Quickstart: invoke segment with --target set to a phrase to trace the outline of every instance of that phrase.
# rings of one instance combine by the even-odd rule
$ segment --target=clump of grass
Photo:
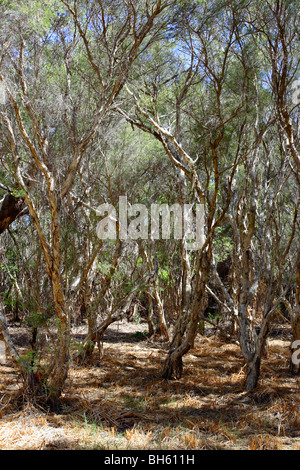
[[[147,338],[148,336],[148,332],[146,331],[136,331],[134,334],[130,335],[133,338],[139,340],[143,340]]]

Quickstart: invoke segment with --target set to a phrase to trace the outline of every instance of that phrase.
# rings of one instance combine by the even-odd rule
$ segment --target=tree
[[[299,60],[297,51],[299,50],[299,12],[296,3],[292,1],[286,2],[278,0],[270,3],[259,14],[257,29],[265,39],[264,53],[267,58],[270,69],[270,85],[274,99],[277,124],[283,151],[291,160],[290,164],[296,181],[298,185],[298,194],[294,199],[299,201],[300,188],[299,173],[300,168],[299,143],[299,106],[300,102],[297,87],[296,77],[299,72]],[[291,319],[293,339],[292,344],[300,339],[300,316],[299,293],[299,260],[300,254],[299,249],[296,258],[298,262],[296,269],[295,290],[295,304],[291,310]],[[291,358],[291,370],[295,375],[300,373],[299,365],[293,363]],[[292,346],[292,357],[294,350]]]
[[[282,223],[287,224],[286,217],[281,217],[280,210],[286,215],[290,207],[284,196],[285,186],[292,176],[288,161],[283,151],[282,143],[274,134],[277,122],[273,112],[277,105],[272,101],[270,91],[258,77],[261,69],[268,66],[257,45],[252,39],[256,24],[256,18],[251,22],[247,19],[252,10],[234,3],[222,5],[221,9],[215,11],[207,1],[201,6],[179,9],[182,27],[175,23],[180,32],[181,53],[189,65],[179,81],[177,76],[159,81],[153,79],[152,93],[149,86],[139,96],[129,90],[136,107],[136,116],[121,112],[129,122],[149,133],[162,143],[167,155],[180,173],[185,188],[190,183],[199,201],[204,202],[207,211],[205,241],[202,249],[194,258],[193,280],[190,284],[190,302],[186,310],[180,311],[169,353],[163,372],[163,377],[182,376],[182,357],[193,345],[199,322],[205,310],[205,292],[213,275],[223,294],[223,300],[219,302],[230,312],[237,325],[239,342],[247,365],[246,389],[251,390],[256,387],[259,375],[260,364],[271,321],[280,303],[285,300],[296,266],[290,261],[295,249],[294,242],[298,216],[298,204],[288,220],[292,230],[286,231],[284,240],[285,248],[277,251],[270,241],[273,237],[279,243],[278,233],[282,233]],[[218,277],[214,260],[213,245],[217,229],[229,220],[232,236],[232,296]],[[257,335],[256,322],[252,314],[254,299],[263,280],[268,288],[263,305],[258,306],[263,316]],[[198,131],[198,158],[194,160],[192,147],[189,140],[191,122]],[[166,95],[164,84],[174,82],[174,93],[171,99],[168,91],[168,108],[164,99]],[[286,262],[291,275],[283,279],[283,269]],[[183,105],[200,101],[200,107]],[[169,118],[168,127],[161,122],[166,122],[166,112]],[[278,171],[278,180],[271,182]],[[185,126],[182,122],[183,113],[186,119]],[[276,41],[280,38],[279,32]]]
[[[279,0],[247,2],[204,0],[191,2],[164,0],[116,1],[59,0],[24,2],[6,1],[1,3],[0,66],[0,154],[2,166],[0,172],[1,293],[4,305],[1,309],[0,324],[7,345],[31,392],[55,401],[62,393],[74,348],[71,342],[71,330],[75,322],[87,321],[86,335],[74,356],[84,359],[93,353],[108,327],[137,309],[140,302],[148,308],[149,335],[156,332],[170,347],[161,373],[164,378],[182,377],[183,359],[193,346],[197,333],[205,334],[205,322],[211,322],[231,340],[239,344],[246,364],[246,390],[253,390],[258,383],[261,363],[269,334],[283,308],[287,309],[292,325],[293,342],[299,340],[299,102],[295,82],[299,70],[296,2]],[[169,240],[145,239],[124,240],[120,235],[120,220],[115,220],[116,240],[105,240],[98,236],[96,227],[103,222],[97,208],[110,206],[115,216],[120,208],[120,196],[126,196],[128,204],[159,205],[162,213],[168,205],[188,205],[204,207],[204,233],[199,246],[191,250],[190,235]],[[27,325],[32,349],[21,358],[10,336],[5,315],[8,310]],[[215,324],[213,316],[224,314],[231,317],[231,332]],[[49,354],[39,346],[39,332],[47,329]],[[291,372],[299,374],[299,367],[291,362]],[[225,265],[227,274],[224,278],[220,271]]]
[[[160,26],[157,20],[171,3],[160,1],[134,5],[130,2],[100,2],[92,5],[88,2],[75,2],[73,9],[66,1],[52,1],[45,9],[42,1],[36,0],[33,5],[25,3],[19,11],[15,2],[7,2],[2,7],[3,16],[2,47],[0,81],[5,90],[7,101],[0,114],[3,135],[2,144],[5,151],[3,161],[22,194],[38,236],[44,258],[46,272],[51,284],[57,324],[57,340],[43,380],[48,398],[56,400],[61,394],[68,371],[70,351],[70,328],[72,299],[68,297],[68,289],[64,279],[65,261],[62,244],[62,235],[67,223],[65,203],[79,173],[87,160],[87,154],[103,123],[128,78],[133,63],[153,39]],[[93,264],[91,262],[82,274],[81,288]],[[34,9],[36,15],[32,18],[31,14]]]
[[[238,122],[243,106],[243,95],[237,106],[228,106],[222,97],[226,95],[228,85],[226,81],[233,47],[236,25],[236,21],[231,22],[230,9],[226,13],[225,18],[213,13],[209,6],[205,5],[194,9],[180,12],[185,15],[179,46],[187,57],[178,80],[178,76],[160,79],[160,83],[153,78],[152,93],[147,86],[144,90],[144,96],[137,97],[132,91],[128,90],[134,101],[136,108],[136,116],[129,115],[123,110],[119,110],[129,122],[154,136],[163,146],[168,157],[177,170],[177,175],[181,183],[181,195],[183,201],[187,201],[187,197],[193,197],[207,209],[205,224],[205,238],[202,248],[193,256],[189,255],[185,241],[181,251],[183,271],[182,308],[179,312],[168,357],[164,366],[163,375],[166,378],[182,376],[182,357],[192,348],[198,329],[198,324],[206,306],[205,288],[208,283],[213,258],[212,253],[215,230],[222,224],[230,202],[232,181],[241,156],[237,152],[230,162],[222,161],[221,155],[226,145],[226,132],[234,120]],[[207,25],[197,21],[203,14],[203,9],[216,29],[215,35],[224,28],[229,33],[222,40],[222,52],[215,62],[215,46],[206,30]],[[196,127],[202,133],[201,150],[195,159],[193,146],[190,148],[188,125]],[[169,88],[173,82],[173,94],[169,99],[170,103],[167,109],[164,100],[166,83]],[[196,97],[202,97],[199,109],[189,109],[186,103]],[[237,130],[240,140],[244,129],[244,122]],[[166,122],[165,112],[168,112],[169,126],[164,125],[162,121]],[[183,124],[182,114],[189,120],[188,124]],[[225,188],[226,194],[220,195],[220,188]],[[211,102],[206,101],[205,90]],[[210,129],[206,122],[211,119]]]

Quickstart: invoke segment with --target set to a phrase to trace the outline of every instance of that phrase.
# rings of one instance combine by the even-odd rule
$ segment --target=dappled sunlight
[[[252,393],[243,391],[244,369],[243,359],[237,346],[221,340],[217,337],[204,337],[198,336],[194,347],[184,360],[184,377],[179,380],[162,380],[160,376],[163,357],[161,344],[142,340],[135,343],[127,342],[123,333],[120,343],[110,341],[108,330],[103,346],[103,356],[100,361],[96,351],[87,364],[73,364],[64,394],[61,399],[59,412],[54,413],[40,407],[20,403],[21,409],[17,410],[14,398],[17,391],[13,387],[9,388],[6,378],[10,377],[12,385],[17,383],[14,371],[7,366],[0,368],[0,397],[3,410],[0,422],[0,448],[65,449],[101,448],[106,449],[260,449],[300,449],[299,380],[290,377],[286,370],[289,351],[287,341],[275,340],[269,344],[268,355],[262,367],[261,385]],[[136,331],[136,325],[131,324],[131,335]],[[7,385],[4,390],[4,373]]]

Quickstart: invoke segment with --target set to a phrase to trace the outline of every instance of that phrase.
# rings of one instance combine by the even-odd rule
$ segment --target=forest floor
[[[184,374],[181,380],[166,381],[160,378],[162,363],[167,351],[166,344],[147,340],[144,335],[148,325],[124,322],[113,326],[106,333],[103,344],[103,355],[100,360],[97,350],[87,364],[81,365],[72,362],[70,373],[59,409],[52,411],[24,402],[20,404],[20,379],[10,363],[0,365],[0,449],[21,450],[84,450],[88,449],[107,450],[205,450],[249,450],[300,450],[300,379],[290,377],[288,370],[290,341],[287,330],[283,327],[270,339],[267,354],[263,361],[260,381],[256,390],[251,393],[243,392],[244,364],[238,346],[224,341],[215,335],[198,336],[194,348],[184,359]],[[26,346],[25,331],[19,326],[10,330],[20,348]],[[75,342],[84,336],[84,327],[78,327],[73,330]]]

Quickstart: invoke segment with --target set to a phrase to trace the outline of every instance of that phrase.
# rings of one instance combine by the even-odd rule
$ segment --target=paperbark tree
[[[224,137],[230,122],[239,119],[243,106],[244,97],[239,87],[239,100],[235,106],[226,108],[223,97],[226,93],[226,83],[229,64],[232,57],[236,35],[237,18],[230,16],[231,11],[222,19],[210,11],[211,20],[216,28],[226,28],[228,34],[222,43],[222,50],[216,62],[214,56],[214,46],[210,41],[203,24],[194,25],[201,12],[201,6],[199,11],[193,11],[185,20],[181,39],[184,45],[187,59],[179,81],[177,76],[154,81],[138,95],[128,89],[136,109],[136,115],[127,113],[125,109],[119,109],[120,113],[133,125],[154,136],[162,145],[171,162],[177,170],[181,186],[181,200],[186,202],[188,191],[192,196],[193,200],[205,205],[205,236],[202,247],[191,257],[184,240],[181,251],[183,272],[182,285],[182,301],[168,355],[163,368],[163,378],[182,377],[182,358],[193,346],[199,322],[203,317],[207,297],[205,293],[211,270],[213,242],[216,229],[223,223],[231,198],[231,184],[241,156],[238,144],[235,157],[228,162],[221,159]],[[198,126],[204,135],[202,147],[196,158],[189,153],[188,140],[184,138],[187,126],[183,124],[183,114],[193,126]],[[194,96],[200,95],[206,87],[215,111],[206,108],[206,112],[213,114],[213,123],[208,125],[209,115],[200,116],[207,105],[204,97],[198,110],[195,106],[188,106],[188,99],[192,101]],[[166,106],[163,100],[165,83],[170,89],[170,82],[174,82],[174,91],[166,119]],[[243,140],[244,126],[243,120],[241,125],[237,125],[238,139]],[[225,188],[225,194],[220,196],[220,188]],[[162,123],[167,121],[168,117],[169,126]],[[142,103],[150,103],[147,107]]]
[[[281,227],[276,205],[290,176],[288,161],[284,153],[277,153],[281,161],[277,163],[278,179],[273,186],[268,180],[276,167],[276,155],[272,152],[279,141],[266,139],[267,133],[275,130],[274,102],[264,96],[263,89],[257,78],[260,64],[253,59],[259,52],[251,38],[251,34],[245,34],[245,9],[235,4],[223,5],[222,15],[214,14],[205,3],[202,24],[196,7],[181,12],[184,18],[183,37],[184,50],[189,58],[190,64],[173,98],[168,127],[161,123],[166,121],[166,105],[161,114],[159,97],[163,89],[157,81],[144,90],[144,95],[129,91],[137,108],[135,116],[119,109],[131,124],[151,134],[161,142],[167,154],[182,176],[185,185],[190,183],[198,200],[206,204],[206,238],[203,248],[194,258],[194,274],[190,300],[187,311],[180,311],[175,331],[163,372],[165,378],[182,375],[182,358],[193,345],[198,323],[205,309],[205,291],[208,286],[213,264],[213,242],[216,229],[227,219],[230,223],[233,236],[233,294],[229,293],[213,269],[224,294],[223,304],[232,314],[237,323],[240,346],[248,367],[245,388],[252,391],[257,384],[261,361],[271,321],[290,284],[295,268],[295,264],[289,265],[289,276],[279,295],[277,290],[282,284],[282,265],[290,263],[290,256],[294,249],[294,238],[298,212],[297,205],[291,219],[291,230],[286,240],[287,248],[277,255],[271,242],[275,227]],[[185,117],[195,123],[204,135],[201,159],[193,160],[185,140],[181,117],[184,112]],[[201,94],[201,86],[196,87],[197,80],[203,83],[203,88],[215,104],[215,113],[202,106],[201,111],[209,111],[213,117],[208,125],[205,121],[205,114],[201,116],[195,112],[196,107],[193,100],[193,89],[198,90],[198,101]],[[257,289],[264,278],[268,289],[262,307],[263,319],[257,335],[254,318],[250,312]],[[233,149],[226,145],[228,136],[234,127],[236,157],[225,163],[226,151],[233,154]],[[228,92],[233,93],[233,84],[240,86],[235,95],[240,97],[234,108],[226,98]],[[270,172],[260,179],[262,160]],[[216,36],[219,27],[227,31],[221,42]],[[190,100],[190,106],[183,106],[187,94]],[[211,21],[214,25],[214,35],[210,29]],[[240,170],[243,178],[237,178]],[[255,28],[255,19],[250,26]],[[171,121],[172,111],[175,118]]]
[[[276,0],[265,4],[261,10],[256,12],[255,25],[255,31],[264,39],[259,46],[267,60],[270,70],[270,78],[269,85],[272,91],[274,100],[276,120],[281,138],[281,143],[284,154],[288,156],[295,180],[298,187],[298,196],[295,196],[295,204],[298,205],[300,189],[300,180],[299,176],[300,166],[299,143],[299,109],[300,103],[298,75],[300,62],[299,57],[299,10],[295,1],[286,2],[281,0]],[[299,262],[296,270],[295,293],[295,302],[291,312],[291,322],[293,339],[292,343],[300,339],[299,271]],[[299,365],[293,363],[291,359],[291,372],[298,375],[300,371]],[[292,347],[291,358],[294,352]],[[296,258],[300,256],[298,251]]]
[[[31,19],[30,8],[27,4],[17,11],[14,2],[9,2],[2,8],[4,28],[1,37],[2,48],[1,55],[0,81],[6,100],[0,111],[1,129],[3,133],[2,144],[5,149],[4,162],[18,186],[38,235],[44,258],[46,272],[51,283],[57,321],[57,339],[52,356],[43,377],[47,398],[55,400],[60,396],[68,373],[70,349],[70,329],[72,298],[68,298],[68,289],[63,276],[65,256],[62,249],[62,233],[65,218],[64,201],[69,195],[89,147],[97,135],[100,125],[108,114],[127,80],[133,63],[155,38],[155,34],[160,28],[158,20],[171,3],[159,0],[151,3],[113,2],[74,2],[73,7],[67,1],[53,1],[44,12],[44,16]],[[49,64],[54,58],[57,65],[54,81]],[[81,288],[93,262],[82,273]],[[38,0],[34,4],[39,13],[43,7],[43,3]],[[49,223],[44,222],[43,212],[47,214]],[[42,21],[47,12],[47,22]],[[5,219],[3,228],[10,220]]]

